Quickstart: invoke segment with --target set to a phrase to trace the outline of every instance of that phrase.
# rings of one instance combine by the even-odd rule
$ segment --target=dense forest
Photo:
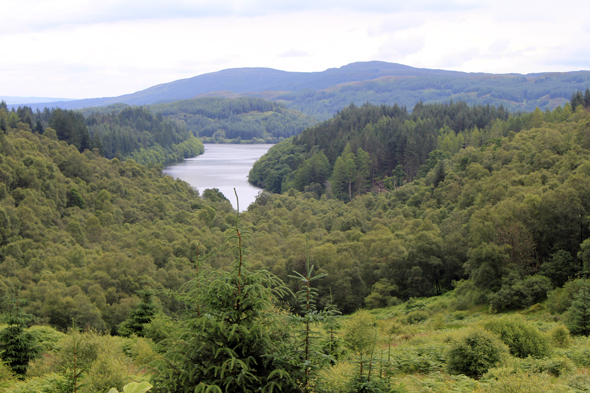
[[[502,106],[512,112],[520,111],[531,112],[538,108],[542,110],[563,106],[571,97],[573,93],[587,89],[590,84],[590,73],[586,71],[575,73],[566,73],[519,75],[489,75],[483,74],[467,77],[437,76],[387,77],[360,82],[352,83],[321,90],[306,89],[292,92],[274,97],[273,101],[284,102],[289,109],[297,110],[325,121],[342,108],[352,103],[358,106],[368,102],[377,105],[392,105],[396,103],[401,106],[412,107],[417,103],[443,103],[451,100],[464,102],[469,105],[487,105]]]
[[[564,320],[573,334],[590,335],[590,322],[584,317],[590,308],[587,280],[575,279],[590,266],[590,115],[584,101],[551,110],[511,116],[502,108],[466,106],[462,104],[422,105],[408,114],[403,107],[350,106],[336,117],[270,149],[285,172],[279,193],[264,192],[239,216],[217,190],[206,190],[200,195],[184,182],[162,175],[158,167],[102,157],[98,149],[80,151],[79,147],[59,138],[50,126],[37,133],[14,112],[1,109],[0,158],[0,294],[5,300],[2,310],[10,323],[1,333],[16,338],[35,333],[53,355],[27,355],[32,365],[3,357],[15,374],[40,377],[15,384],[34,392],[33,383],[44,383],[56,392],[56,386],[85,378],[85,392],[123,369],[124,359],[151,366],[146,374],[157,392],[205,391],[209,386],[237,391],[259,388],[296,392],[327,391],[410,391],[395,382],[394,373],[428,373],[432,385],[444,369],[441,383],[462,385],[461,391],[498,391],[497,384],[509,381],[512,370],[538,374],[522,378],[548,387],[543,373],[588,366],[587,354],[564,350],[550,360],[549,328],[563,345],[570,333],[557,323]],[[363,135],[378,129],[376,144],[386,147],[387,135],[397,136],[398,128],[422,130],[431,150],[415,162],[408,144],[393,156],[371,154]],[[536,313],[548,309],[543,333],[526,321],[504,319],[474,320],[463,335],[440,330],[466,327],[462,320],[478,313],[530,308]],[[474,342],[492,348],[497,357],[484,367],[462,355]],[[92,345],[94,356],[78,377],[70,373],[76,346]],[[519,352],[517,339],[507,339],[506,328],[524,332],[536,342]],[[302,175],[302,192],[290,184],[305,165],[322,175],[320,183]],[[26,324],[45,325],[66,332],[73,324],[86,329],[86,334],[25,330]],[[338,320],[337,313],[351,314],[362,308],[387,308],[378,324],[366,310]],[[107,339],[91,329],[132,337],[118,340],[108,353]],[[339,159],[348,171],[339,193],[337,184]],[[436,310],[451,310],[453,321],[436,316]],[[501,360],[504,368],[476,382]],[[568,386],[589,382],[558,379]],[[468,375],[476,380],[450,378],[454,374]],[[440,300],[415,300],[440,295]],[[580,348],[587,348],[587,341],[577,341]],[[440,332],[427,335],[422,328]],[[395,338],[400,351],[390,345]]]
[[[0,128],[5,130],[9,127],[21,130],[28,130],[42,135],[49,127],[49,133],[55,133],[57,138],[77,147],[80,152],[96,149],[105,157],[123,159],[129,157],[142,164],[148,165],[169,163],[202,154],[204,150],[202,143],[189,132],[182,124],[165,119],[160,115],[154,114],[143,108],[137,107],[117,106],[118,110],[86,111],[82,112],[66,110],[45,108],[42,112],[38,110],[34,111],[28,106],[9,111],[3,101],[0,105]]]
[[[283,104],[275,103],[258,98],[243,98],[234,99],[216,98],[198,98],[148,106],[149,109],[173,120],[180,121],[186,124],[187,129],[206,142],[218,142],[226,140],[230,140],[235,142],[248,140],[271,143],[275,143],[289,137],[297,134],[316,123],[315,119],[300,112],[286,109]]]
[[[275,103],[258,98],[239,98],[231,99],[215,98],[198,98],[167,103],[142,106],[142,110],[151,112],[155,116],[160,116],[168,120],[167,124],[173,124],[177,127],[183,127],[204,142],[209,143],[276,143],[299,133],[304,129],[317,123],[316,119],[293,110],[286,109],[283,104]],[[105,107],[96,107],[86,108],[80,111],[89,119],[98,118],[101,123],[110,116],[116,118],[120,117],[122,112],[139,107],[130,107],[125,104],[116,104]]]
[[[419,173],[422,177],[434,163],[429,154],[435,151],[448,157],[466,146],[478,147],[489,140],[506,135],[509,130],[518,131],[523,127],[521,116],[511,116],[503,107],[483,106],[470,107],[462,102],[445,104],[416,104],[411,113],[404,107],[366,104],[358,108],[353,104],[341,111],[332,119],[306,130],[301,134],[274,147],[256,163],[250,173],[249,179],[251,183],[277,193],[293,188],[303,191],[307,186],[325,192],[327,179],[332,178],[332,190],[336,196],[350,201],[353,187],[357,193],[371,192],[371,183],[391,175],[397,170],[396,186],[401,185],[403,180],[412,181]],[[346,194],[342,188],[346,182],[350,192]],[[544,116],[539,112],[537,116]]]

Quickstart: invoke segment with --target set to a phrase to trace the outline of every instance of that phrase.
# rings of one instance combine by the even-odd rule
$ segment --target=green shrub
[[[550,341],[547,335],[541,332],[535,327],[525,321],[520,317],[512,317],[506,316],[485,322],[483,326],[487,330],[497,335],[510,349],[510,353],[514,356],[524,358],[528,356],[539,357],[544,357],[549,355],[551,351]]]
[[[554,345],[558,348],[566,348],[570,346],[572,341],[571,339],[570,332],[565,325],[558,325],[549,331],[550,336]]]
[[[449,346],[445,344],[422,344],[420,345],[406,345],[398,347],[392,350],[389,358],[391,369],[405,373],[428,373],[443,370],[445,362],[445,353]]]
[[[452,318],[456,320],[461,320],[465,319],[468,315],[467,312],[463,311],[457,311],[452,314]]]
[[[538,364],[539,372],[546,372],[554,376],[558,377],[564,374],[572,373],[575,369],[575,365],[571,360],[566,357],[553,357],[544,359]]]
[[[67,392],[72,391],[69,382],[65,376],[52,373],[42,377],[38,377],[27,379],[27,380],[12,387],[10,391],[12,393],[46,393]]]
[[[581,340],[577,338],[574,345],[572,345],[568,348],[560,349],[555,349],[555,355],[559,356],[563,356],[568,358],[573,361],[576,366],[583,367],[590,367],[590,340]]]
[[[9,365],[8,365],[2,361],[0,361],[0,388],[6,387],[12,384],[15,380],[15,375]]]
[[[552,386],[549,375],[542,373],[526,372],[509,368],[497,368],[489,371],[483,378],[488,384],[483,389],[484,392],[495,393],[530,393],[569,392],[568,388],[557,386]]]
[[[568,281],[562,288],[558,288],[553,290],[548,293],[547,305],[550,312],[555,315],[564,313],[570,306],[574,298],[579,292],[583,286],[584,280],[582,279],[577,279],[572,281]]]
[[[505,359],[509,351],[506,345],[501,342],[495,335],[487,331],[480,329],[471,329],[452,342],[450,347],[446,354],[448,372],[451,374],[464,374],[470,377],[475,378],[481,376],[498,363]]]
[[[590,288],[588,288],[587,281],[584,281],[584,284],[580,290],[575,296],[573,301],[572,301],[567,313],[567,325],[572,334],[588,336],[590,335]]]
[[[572,388],[577,389],[577,391],[588,392],[590,391],[590,376],[585,372],[583,373],[577,373],[570,376],[567,380],[567,385]]]
[[[106,346],[100,349],[98,358],[92,364],[92,365],[85,374],[83,387],[78,391],[81,393],[86,393],[103,392],[107,391],[111,388],[122,388],[129,381],[130,377],[129,369],[130,365],[130,359],[123,354],[120,347],[114,346]]]
[[[404,309],[406,313],[409,313],[413,311],[425,310],[426,306],[424,302],[411,298],[404,305]]]
[[[369,354],[372,350],[375,342],[376,320],[374,316],[367,310],[359,310],[352,315],[343,328],[343,337],[344,345],[350,350],[356,353],[361,353],[365,355]]]
[[[428,313],[424,311],[412,311],[407,315],[406,320],[408,324],[416,324],[424,321],[428,319]]]
[[[511,357],[502,365],[507,368],[511,367],[516,370],[539,373],[547,373],[557,377],[564,374],[572,373],[576,368],[573,362],[566,357],[560,356],[540,359],[528,356],[527,358],[523,359]]]
[[[539,275],[534,275],[512,284],[505,285],[497,292],[489,296],[490,310],[497,312],[508,309],[521,308],[525,308],[530,306],[545,298],[547,294],[552,288],[551,280],[547,277]]]

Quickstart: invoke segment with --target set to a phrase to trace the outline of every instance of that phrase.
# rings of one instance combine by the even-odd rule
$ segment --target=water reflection
[[[253,202],[261,189],[253,186],[247,181],[247,175],[255,162],[268,151],[272,144],[205,144],[205,154],[165,167],[163,173],[185,181],[201,192],[208,188],[218,188],[231,202],[236,209],[236,203],[233,188],[237,191],[240,201],[240,211],[246,210],[249,204]]]

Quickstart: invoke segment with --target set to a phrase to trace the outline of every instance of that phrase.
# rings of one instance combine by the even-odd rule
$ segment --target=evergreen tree
[[[140,337],[144,337],[143,326],[152,321],[156,313],[156,307],[153,302],[152,297],[152,293],[148,290],[144,291],[139,291],[139,294],[142,300],[130,313],[128,318],[119,326],[118,331],[122,336],[129,336],[134,334]]]
[[[312,286],[312,282],[328,275],[324,273],[313,275],[314,265],[310,265],[308,240],[306,236],[306,244],[307,254],[305,266],[305,275],[299,273],[294,270],[294,275],[288,276],[301,283],[300,289],[296,294],[298,302],[302,310],[302,315],[295,315],[290,319],[302,328],[297,328],[297,332],[302,341],[296,344],[297,354],[295,357],[291,357],[291,362],[296,361],[295,368],[299,365],[302,365],[303,379],[302,383],[304,392],[312,391],[310,384],[310,377],[315,370],[328,363],[331,359],[322,352],[318,341],[319,337],[314,334],[313,326],[334,318],[333,317],[340,312],[333,306],[318,312],[316,305],[316,299],[318,295],[317,289]]]
[[[33,131],[38,134],[42,134],[44,133],[44,129],[40,120],[37,120],[34,127]]]
[[[27,370],[29,361],[37,355],[36,340],[34,336],[25,330],[26,325],[30,318],[28,315],[24,314],[18,302],[18,292],[15,295],[7,299],[8,313],[5,320],[7,327],[0,331],[0,358],[9,365],[15,374],[24,377]]]
[[[588,287],[588,280],[584,279],[582,287],[571,304],[568,310],[568,327],[573,335],[574,334],[588,336],[590,335],[590,290]]]
[[[571,109],[573,113],[575,113],[578,106],[583,106],[584,104],[584,97],[581,92],[582,91],[576,91],[576,92],[572,94],[572,96],[570,100]]]
[[[239,213],[236,213],[235,224],[223,245],[234,243],[229,251],[235,258],[230,271],[217,271],[213,280],[202,285],[192,285],[188,296],[193,299],[190,303],[202,305],[200,315],[193,312],[180,325],[181,334],[164,344],[168,348],[158,366],[158,372],[154,377],[157,392],[263,392],[280,391],[290,384],[291,379],[287,371],[282,367],[277,355],[285,339],[278,314],[274,310],[273,302],[288,291],[282,281],[266,270],[250,271],[245,256],[244,242],[249,232],[239,227]]]

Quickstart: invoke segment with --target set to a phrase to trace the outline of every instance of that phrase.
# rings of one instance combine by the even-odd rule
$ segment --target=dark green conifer
[[[157,372],[154,376],[154,385],[159,392],[275,392],[284,391],[288,385],[292,385],[290,376],[276,355],[282,352],[281,348],[287,335],[281,325],[281,318],[274,309],[274,300],[288,292],[281,280],[266,270],[249,271],[245,256],[246,250],[244,242],[249,232],[239,227],[239,213],[236,213],[236,222],[223,245],[231,245],[228,251],[235,257],[230,270],[213,272],[211,281],[189,286],[192,290],[187,294],[194,299],[190,303],[200,305],[199,311],[191,307],[187,318],[179,323],[179,334],[174,338],[162,343],[166,350],[160,363],[156,364]]]
[[[588,336],[590,335],[590,290],[588,287],[588,280],[584,280],[582,287],[571,304],[568,310],[568,327],[572,334]]]
[[[0,358],[10,366],[13,372],[23,378],[27,370],[29,361],[36,357],[37,353],[36,342],[34,336],[25,330],[26,324],[30,321],[30,317],[23,313],[22,309],[18,302],[18,291],[15,295],[8,298],[6,302],[8,310],[5,320],[7,327],[0,331]]]
[[[156,307],[152,299],[152,293],[148,290],[143,291],[138,291],[138,295],[141,297],[141,301],[130,313],[128,318],[119,326],[118,331],[122,336],[129,336],[134,334],[140,337],[144,336],[143,328],[145,324],[151,322],[156,314]]]

